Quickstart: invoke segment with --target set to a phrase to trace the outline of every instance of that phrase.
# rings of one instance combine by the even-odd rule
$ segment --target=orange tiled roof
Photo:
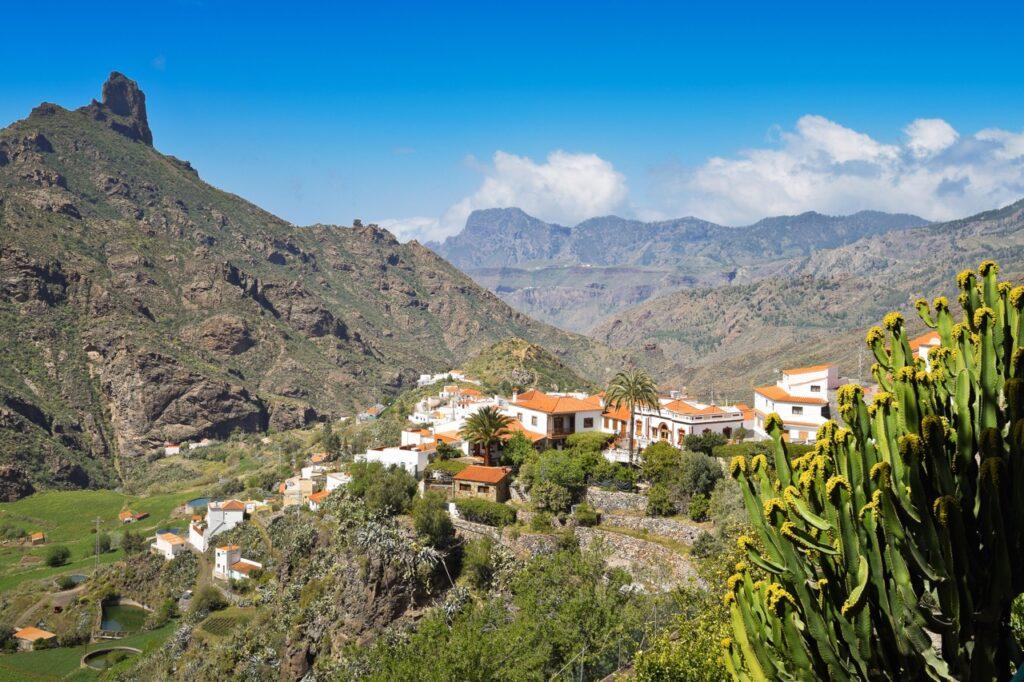
[[[310,501],[318,504],[325,500],[330,494],[330,491],[326,490],[314,493],[309,496]]]
[[[35,532],[30,535],[30,539],[33,540],[40,539],[44,539],[46,535],[42,532]]]
[[[821,424],[819,423],[808,422],[784,418],[783,419],[784,427],[794,426],[809,427],[816,430]],[[760,410],[754,410],[754,412],[764,418],[768,417],[768,414]]]
[[[161,533],[158,537],[168,543],[168,544],[175,545],[184,543],[184,539],[176,534],[168,533]]]
[[[507,431],[512,432],[518,432],[522,433],[533,442],[537,442],[546,438],[546,435],[538,432],[534,432],[527,429],[525,427],[519,420],[512,420],[507,427]]]
[[[754,415],[754,409],[744,403],[735,403],[733,406],[740,410],[745,420],[749,419]]]
[[[599,398],[595,404],[592,396],[585,400],[567,396],[553,396],[538,390],[532,390],[518,396],[513,404],[520,407],[550,414],[567,413],[600,410]]]
[[[924,346],[930,346],[939,345],[941,341],[939,333],[935,331],[931,331],[915,338],[909,341],[909,343],[911,350],[915,351]]]
[[[802,404],[823,405],[827,404],[827,400],[819,398],[815,398],[802,396],[795,396],[790,394],[780,387],[773,385],[754,388],[755,392],[771,400],[779,402],[786,402]]]
[[[460,393],[465,396],[478,397],[484,396],[482,392],[476,389],[472,388],[461,388]]]
[[[245,504],[238,500],[233,499],[224,502],[219,505],[219,509],[227,511],[245,511]]]
[[[47,631],[41,629],[33,626],[28,627],[15,630],[14,637],[26,641],[33,642],[39,639],[50,639],[56,637],[54,633]]]
[[[447,444],[451,444],[457,442],[461,440],[460,436],[454,432],[444,432],[440,433],[435,433],[435,440],[438,442],[443,442]]]
[[[628,423],[630,419],[630,410],[625,405],[620,405],[613,409],[606,409],[603,416],[626,422]]]
[[[783,374],[793,375],[794,374],[802,374],[821,371],[833,367],[832,363],[821,364],[783,370]]]
[[[506,479],[510,474],[510,470],[505,467],[491,467],[475,465],[470,465],[454,476],[454,480],[464,480],[492,484],[496,484]]]
[[[230,565],[229,568],[234,571],[247,575],[252,571],[260,569],[261,567],[250,561],[244,559]]]
[[[664,405],[663,409],[685,415],[701,415],[725,413],[726,411],[715,405],[710,405],[704,408],[698,408],[686,401],[680,399],[674,400]]]
[[[122,510],[119,514],[119,519],[124,520],[129,518],[133,518],[133,513],[129,510]]]

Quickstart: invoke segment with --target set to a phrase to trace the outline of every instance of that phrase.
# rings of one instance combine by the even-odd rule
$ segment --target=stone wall
[[[647,500],[646,496],[635,493],[608,491],[595,487],[588,487],[586,495],[586,499],[589,504],[599,510],[609,513],[625,512],[644,513],[647,505]]]
[[[577,527],[575,531],[582,547],[592,548],[604,553],[608,566],[621,568],[629,572],[635,582],[653,590],[669,590],[680,585],[690,584],[700,587],[707,587],[687,558],[670,549],[659,544],[616,533],[593,528]]]
[[[645,517],[626,515],[602,514],[601,524],[608,526],[614,526],[641,532],[645,531],[654,535],[662,536],[688,545],[693,543],[704,528],[698,524],[667,518]]]
[[[451,518],[457,534],[468,540],[476,539],[480,537],[487,536],[507,546],[520,556],[535,556],[554,551],[557,546],[557,538],[551,535],[543,534],[520,533],[516,537],[511,529],[499,529],[488,525],[471,522],[455,517]]]

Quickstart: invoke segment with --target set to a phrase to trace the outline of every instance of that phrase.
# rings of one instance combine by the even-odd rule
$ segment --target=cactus
[[[999,281],[996,263],[988,261],[958,277],[963,318],[956,322],[945,297],[915,304],[922,321],[938,333],[942,344],[930,351],[927,363],[912,352],[901,314],[890,313],[866,335],[877,362],[872,372],[880,386],[869,406],[861,386],[841,386],[836,399],[844,426],[829,421],[819,429],[814,451],[790,461],[778,414],[765,419],[774,450],[774,472],[764,456],[733,460],[730,471],[740,484],[755,536],[738,539],[747,557],[727,583],[733,635],[723,642],[725,663],[734,678],[744,680],[865,679],[1006,680],[1021,656],[1009,630],[1011,601],[1024,590],[1024,495],[1024,434],[1024,289]]]

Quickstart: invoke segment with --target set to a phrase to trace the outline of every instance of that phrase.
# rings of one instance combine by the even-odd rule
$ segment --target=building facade
[[[791,442],[814,442],[818,428],[831,418],[830,401],[839,385],[838,370],[833,364],[815,366],[784,370],[776,384],[754,388],[754,432],[761,437],[768,437],[763,424],[770,413],[777,413],[783,420],[784,436]]]

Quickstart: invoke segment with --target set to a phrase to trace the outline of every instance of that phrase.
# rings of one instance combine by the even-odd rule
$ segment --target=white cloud
[[[461,230],[472,210],[501,207],[517,207],[542,220],[572,225],[591,217],[610,213],[623,206],[628,194],[625,178],[607,161],[594,154],[574,153],[557,150],[549,154],[545,162],[539,163],[529,158],[500,151],[495,152],[490,166],[475,164],[485,177],[476,191],[453,205],[437,220],[422,218],[381,220],[380,225],[391,229],[402,239],[442,239]]]
[[[746,150],[730,158],[714,157],[695,169],[669,168],[656,174],[656,192],[662,213],[695,216],[728,224],[744,224],[769,216],[814,210],[835,214],[867,209],[915,213],[930,219],[952,219],[1008,204],[1024,196],[1024,135],[992,128],[964,137],[942,119],[917,119],[904,128],[905,141],[890,145],[817,115],[799,118],[794,130],[780,133],[778,146]]]

